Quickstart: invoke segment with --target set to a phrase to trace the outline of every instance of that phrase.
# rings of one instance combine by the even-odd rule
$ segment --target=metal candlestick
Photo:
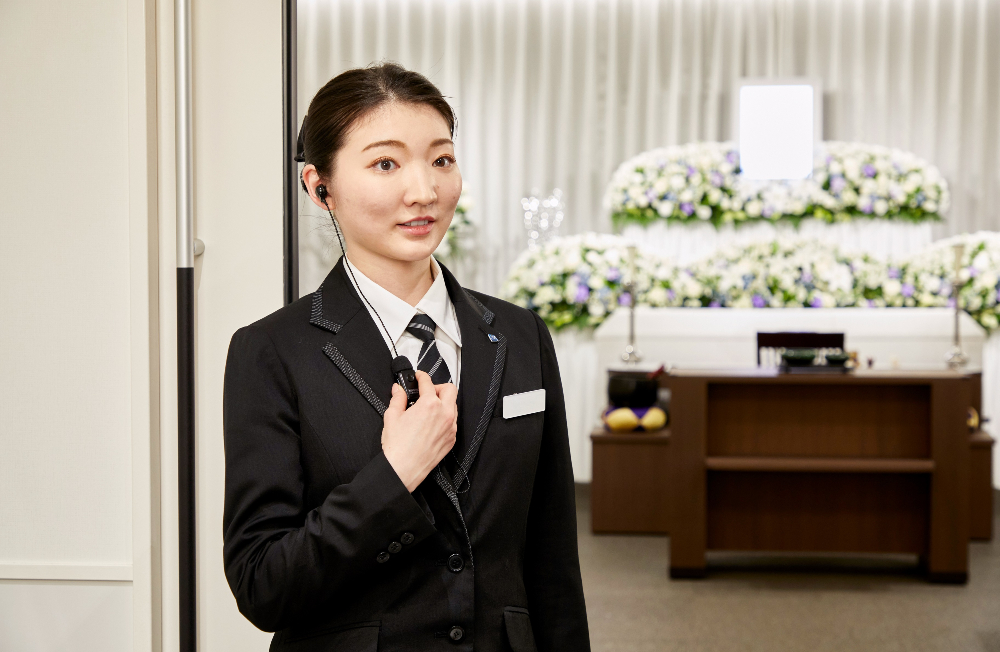
[[[641,360],[641,355],[635,346],[635,264],[636,246],[628,246],[629,266],[629,272],[627,281],[624,285],[624,289],[629,293],[629,334],[628,343],[621,357],[624,362],[633,366]]]
[[[952,295],[954,302],[954,313],[953,346],[945,358],[949,369],[958,370],[968,364],[968,357],[962,350],[960,341],[959,324],[961,308],[959,302],[959,295],[961,284],[960,278],[961,262],[965,247],[961,242],[952,247],[955,255],[954,274],[952,284]]]

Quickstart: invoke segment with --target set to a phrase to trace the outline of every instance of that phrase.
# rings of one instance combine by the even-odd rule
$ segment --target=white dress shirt
[[[431,256],[431,263],[434,279],[431,286],[415,307],[385,289],[359,271],[345,256],[345,262],[353,273],[352,285],[361,290],[371,305],[362,300],[382,336],[391,355],[393,342],[398,353],[407,357],[415,370],[423,341],[405,330],[415,313],[425,313],[435,322],[435,337],[439,352],[451,373],[453,383],[458,387],[460,376],[461,354],[461,337],[454,306],[448,294],[442,273],[435,259]],[[379,323],[379,315],[386,329]]]

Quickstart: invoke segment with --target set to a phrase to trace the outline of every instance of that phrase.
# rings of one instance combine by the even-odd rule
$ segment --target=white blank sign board
[[[776,179],[804,179],[813,172],[813,148],[816,137],[814,86],[805,84],[746,84],[739,88],[739,140],[740,162],[744,178],[765,180]]]

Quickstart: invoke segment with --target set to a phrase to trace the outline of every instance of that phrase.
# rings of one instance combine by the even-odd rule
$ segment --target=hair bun
[[[302,124],[298,133],[296,151],[296,155],[292,158],[297,162],[305,162],[304,143],[304,134],[307,115],[303,119]]]

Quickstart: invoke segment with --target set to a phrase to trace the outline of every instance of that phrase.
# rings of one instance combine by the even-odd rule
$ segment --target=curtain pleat
[[[527,245],[519,199],[534,190],[546,193],[559,186],[567,205],[561,233],[612,229],[601,202],[607,179],[625,158],[654,147],[733,137],[733,86],[740,77],[803,76],[819,78],[823,86],[823,137],[829,140],[854,140],[907,149],[937,164],[953,187],[952,213],[935,230],[936,237],[1000,225],[1000,3],[992,0],[558,0],[299,0],[298,96],[300,119],[317,89],[341,71],[387,58],[429,76],[451,101],[458,115],[456,155],[475,204],[474,216],[478,224],[475,255],[461,265],[463,283],[495,294],[515,256]],[[302,292],[312,291],[338,254],[327,218],[303,197],[300,223]]]

